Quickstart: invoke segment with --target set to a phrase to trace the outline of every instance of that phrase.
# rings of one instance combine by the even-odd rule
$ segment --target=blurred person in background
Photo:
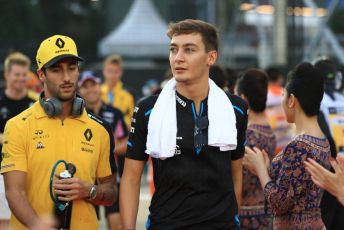
[[[128,92],[128,91],[124,89],[121,79],[123,75],[123,62],[121,56],[117,55],[110,55],[104,60],[103,65],[103,71],[102,71],[105,81],[101,88],[102,95],[102,99],[105,103],[109,104],[118,109],[123,113],[127,127],[129,128],[130,126],[135,103],[133,95]]]
[[[344,93],[344,80],[343,73],[344,69],[343,66],[338,66],[337,71],[337,75],[335,81],[335,87],[336,91],[342,94]]]
[[[163,89],[167,82],[172,78],[173,78],[173,74],[171,70],[171,68],[169,68],[165,71],[164,76],[164,77],[161,83],[160,84],[160,89]]]
[[[318,122],[322,130],[329,141],[331,148],[331,156],[336,159],[337,153],[344,152],[344,96],[336,90],[336,81],[340,76],[335,64],[329,59],[322,57],[315,61],[315,65],[320,71],[324,79],[324,93],[321,105],[321,110],[318,118]],[[342,229],[344,225],[344,208],[335,196],[327,191],[325,191],[322,200],[321,205],[322,217],[327,229],[333,230]],[[330,171],[334,172],[333,167]]]
[[[284,78],[279,68],[277,67],[271,67],[266,70],[268,77],[268,86],[267,103],[267,107],[265,111],[266,115],[275,135],[276,135],[277,145],[275,152],[275,154],[281,152],[284,147],[289,143],[294,135],[294,126],[286,121],[286,118],[282,108],[283,94],[283,86]]]
[[[26,82],[26,86],[28,90],[28,93],[30,94],[33,93],[38,100],[38,95],[40,94],[43,89],[43,85],[36,74],[32,71],[29,71],[27,78],[28,78]]]
[[[30,59],[25,55],[19,52],[14,52],[7,56],[4,62],[4,77],[6,84],[5,90],[0,95],[0,153],[2,152],[3,138],[3,134],[5,125],[8,120],[28,108],[34,103],[37,98],[32,96],[31,92],[30,95],[26,87],[27,76],[28,76],[31,63]],[[9,227],[10,211],[5,195],[3,175],[0,175],[0,229],[6,229]],[[2,158],[7,156],[0,155],[0,163]]]
[[[151,96],[152,95],[157,94],[160,90],[160,86],[157,80],[153,79],[149,79],[142,87],[142,93],[143,97]]]
[[[210,67],[209,74],[210,79],[212,79],[217,86],[222,89],[226,92],[228,92],[227,83],[227,78],[226,73],[222,67],[218,65],[214,65]]]
[[[227,84],[228,91],[233,94],[234,94],[235,87],[237,79],[237,73],[234,69],[228,68],[226,68]]]
[[[86,109],[88,113],[91,113],[102,118],[109,123],[112,129],[115,142],[115,157],[118,169],[117,186],[119,191],[120,177],[122,175],[124,164],[124,154],[126,151],[127,142],[128,138],[128,130],[126,125],[124,119],[123,115],[121,111],[115,108],[110,105],[104,103],[101,98],[101,79],[96,76],[92,71],[84,71],[81,75],[80,79],[78,83],[80,95],[82,96],[86,103]],[[120,217],[119,212],[119,199],[111,206],[105,206],[105,214],[107,219],[108,225],[110,230],[120,230],[122,229]],[[96,206],[97,212],[99,216],[99,206]]]
[[[312,176],[313,182],[330,193],[338,199],[342,206],[344,206],[344,155],[339,153],[335,160],[333,159],[330,160],[331,165],[334,170],[334,173],[328,170],[313,160],[309,158],[305,163],[306,169]],[[325,229],[335,229],[333,225],[331,227]],[[336,229],[343,226],[343,225],[339,226],[339,224]]]
[[[266,106],[268,79],[266,73],[258,69],[248,69],[238,79],[236,87],[236,94],[245,100],[248,104],[248,124],[246,134],[246,146],[252,148],[256,147],[266,152],[270,160],[273,158],[276,146],[276,138],[264,112]],[[240,225],[241,229],[260,230],[267,229],[272,229],[272,216],[266,213],[264,206],[265,202],[264,194],[258,177],[250,172],[245,168],[243,171],[243,178],[242,201],[239,214],[240,218]]]
[[[324,80],[318,68],[315,67],[309,63],[301,63],[294,68],[288,75],[287,83],[285,87],[283,99],[283,107],[288,122],[296,123],[296,135],[279,154],[274,157],[271,164],[266,153],[256,147],[246,147],[243,165],[250,170],[250,172],[258,176],[263,189],[266,201],[273,214],[273,229],[307,229],[322,230],[324,226],[321,216],[320,204],[323,192],[311,179],[311,175],[306,171],[304,163],[309,157],[327,169],[330,169],[330,146],[328,141],[318,124],[317,119],[324,90]]]

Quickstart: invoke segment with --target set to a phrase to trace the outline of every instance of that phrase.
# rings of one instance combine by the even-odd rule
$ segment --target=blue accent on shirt
[[[150,216],[148,215],[145,227],[146,227],[146,230],[148,230],[150,227],[151,223]]]
[[[240,229],[240,220],[238,216],[237,215],[234,217],[237,227],[237,229]]]
[[[243,116],[244,114],[243,110],[238,107],[233,105],[233,108],[240,112]]]
[[[144,116],[147,116],[151,114],[152,110],[151,108],[150,110],[149,110],[146,112],[145,112]]]
[[[109,104],[113,104],[114,100],[114,97],[112,92],[111,89],[108,93],[108,98]]]
[[[192,108],[194,119],[195,123],[196,121],[197,115],[194,104],[192,101]],[[201,102],[201,105],[199,117],[201,117],[203,112],[204,106],[203,102]],[[199,148],[195,148],[197,156],[198,155],[199,155],[201,151],[202,147],[197,147]]]
[[[133,145],[129,140],[127,143],[128,146],[133,147]]]

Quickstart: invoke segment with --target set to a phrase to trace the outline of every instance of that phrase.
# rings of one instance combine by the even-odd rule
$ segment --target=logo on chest
[[[92,139],[93,135],[91,129],[87,128],[84,133],[84,136],[85,138],[88,142]]]
[[[43,143],[39,141],[37,144],[36,149],[43,149],[44,147]]]
[[[92,153],[94,152],[94,145],[95,147],[94,143],[90,142],[91,141],[93,137],[93,133],[92,133],[91,129],[87,128],[84,133],[84,138],[85,136],[86,141],[81,141],[81,146],[80,150],[83,152]]]
[[[37,129],[33,131],[35,132],[34,133],[32,139],[35,140],[44,139],[49,138],[49,134],[45,133],[43,130]]]

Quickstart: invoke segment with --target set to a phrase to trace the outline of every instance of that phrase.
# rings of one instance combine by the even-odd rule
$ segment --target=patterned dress
[[[264,189],[264,194],[271,209],[274,217],[273,222],[273,229],[280,230],[285,229],[302,230],[307,229],[311,230],[322,229],[324,225],[321,218],[320,205],[323,190],[316,186],[311,179],[310,174],[306,171],[303,163],[307,158],[311,158],[326,168],[330,168],[329,158],[330,156],[330,147],[327,138],[318,138],[307,135],[299,135],[286,146],[282,152],[273,159],[270,170],[271,181],[267,183]]]
[[[257,229],[257,230],[270,229],[272,228],[272,219],[271,215],[267,214],[264,209],[264,205],[265,201],[264,194],[258,177],[252,174],[246,169],[244,168],[243,172],[243,176],[242,205],[240,209],[240,221],[241,229],[248,229],[252,230]],[[246,145],[250,147],[256,147],[260,149],[263,149],[269,154],[270,160],[273,158],[276,146],[276,138],[270,126],[268,125],[260,125],[252,124],[247,127],[246,136]]]

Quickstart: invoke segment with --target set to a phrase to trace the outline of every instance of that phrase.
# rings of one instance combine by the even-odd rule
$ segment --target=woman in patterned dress
[[[248,125],[246,133],[246,145],[252,148],[255,147],[264,150],[268,153],[270,160],[273,157],[276,146],[276,138],[272,130],[264,113],[266,106],[268,79],[266,73],[257,69],[248,69],[237,82],[236,94],[243,98],[248,104],[249,109],[248,118]],[[241,229],[260,230],[272,228],[272,220],[271,215],[266,213],[264,206],[265,201],[264,194],[257,176],[244,169],[243,172],[243,178],[242,199],[239,216]]]
[[[273,214],[273,229],[316,229],[322,229],[324,225],[321,219],[320,207],[319,207],[323,191],[311,180],[311,176],[305,169],[304,163],[309,157],[321,165],[328,169],[330,165],[329,161],[330,151],[329,143],[318,125],[317,118],[323,94],[323,78],[318,69],[308,63],[303,63],[299,65],[289,74],[287,84],[284,91],[283,107],[288,123],[295,123],[296,129],[296,136],[272,161],[270,166],[267,154],[257,148],[252,148],[246,147],[245,157],[243,163],[245,167],[258,176],[262,186],[266,200]]]

